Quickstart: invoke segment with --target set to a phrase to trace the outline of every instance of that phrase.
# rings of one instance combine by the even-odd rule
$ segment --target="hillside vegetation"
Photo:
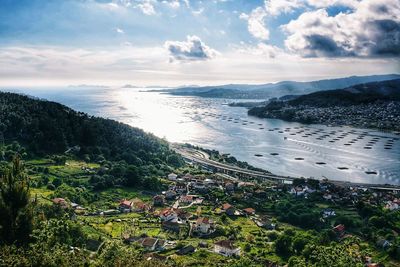
[[[179,161],[172,151],[170,151],[166,142],[141,130],[113,120],[89,116],[84,113],[75,111],[63,105],[57,103],[35,99],[17,94],[0,92],[0,141],[10,142],[15,140],[25,147],[33,155],[43,155],[55,153],[64,153],[68,150],[88,160],[123,160],[129,164],[140,165],[154,164],[169,161],[174,164],[179,164]]]

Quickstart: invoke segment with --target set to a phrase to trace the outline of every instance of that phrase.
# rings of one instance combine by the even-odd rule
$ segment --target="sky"
[[[233,83],[259,84],[284,80],[296,80],[301,81],[357,75],[400,73],[400,0],[394,0],[180,0],[0,0],[0,86],[32,86],[75,85],[80,84],[153,86],[210,85]]]

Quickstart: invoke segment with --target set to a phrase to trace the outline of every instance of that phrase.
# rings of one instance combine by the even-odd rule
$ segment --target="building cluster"
[[[393,101],[391,102],[378,102],[366,104],[346,106],[321,107],[307,106],[285,107],[277,113],[268,114],[268,116],[273,116],[278,118],[285,114],[290,113],[292,114],[290,119],[294,121],[308,122],[338,126],[343,125],[350,125],[355,127],[364,128],[391,129],[390,130],[400,131],[400,102]]]
[[[214,235],[221,226],[212,214],[218,216],[228,216],[232,218],[236,216],[245,216],[251,219],[258,227],[270,230],[276,229],[277,221],[268,216],[257,213],[258,204],[264,201],[275,201],[284,194],[289,194],[297,198],[314,199],[320,197],[320,199],[338,205],[355,205],[360,201],[374,205],[379,205],[389,210],[397,210],[400,206],[399,192],[394,187],[393,191],[385,189],[351,185],[344,183],[334,183],[327,181],[306,180],[304,179],[296,181],[292,184],[277,184],[270,186],[241,181],[218,175],[198,176],[189,174],[179,175],[172,173],[165,178],[168,180],[169,186],[167,190],[153,196],[151,200],[146,202],[138,198],[130,199],[121,199],[117,204],[117,208],[93,214],[87,213],[85,215],[98,215],[107,216],[132,212],[144,214],[143,218],[151,218],[156,224],[155,226],[170,234],[189,237],[213,238],[219,235]],[[146,235],[134,236],[130,234],[122,238],[127,242],[134,242],[150,253],[177,247],[176,243],[157,236],[150,237]],[[233,240],[218,238],[211,249],[206,242],[200,242],[198,245],[216,253],[227,256],[240,256],[240,248],[236,246]],[[71,207],[76,210],[84,210],[84,208],[75,203],[71,203],[61,198],[56,198],[52,200],[54,204],[66,208]],[[231,199],[232,203],[225,202],[214,197],[210,198],[210,193],[216,189]],[[330,207],[321,211],[321,220],[326,220],[336,216],[336,211]],[[346,237],[345,225],[339,224],[332,228],[338,238]],[[176,253],[181,255],[194,252],[196,248],[191,244],[180,248]],[[241,200],[249,200],[253,203],[252,207],[243,207],[247,202]],[[202,212],[205,207],[209,212]],[[382,247],[389,245],[383,242]]]

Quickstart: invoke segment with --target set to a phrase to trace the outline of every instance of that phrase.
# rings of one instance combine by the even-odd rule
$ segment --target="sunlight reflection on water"
[[[139,92],[143,89],[122,88],[69,90],[71,88],[53,89],[19,89],[20,92],[62,103],[73,108],[90,114],[114,119],[140,128],[173,142],[185,142],[231,154],[240,159],[278,174],[321,178],[325,176],[331,179],[346,180],[356,182],[383,183],[400,184],[400,141],[396,135],[368,130],[339,127],[328,127],[321,125],[305,125],[278,120],[260,119],[247,116],[246,109],[226,106],[233,100],[199,98],[193,97],[178,97],[152,92]],[[365,172],[377,172],[371,175]]]

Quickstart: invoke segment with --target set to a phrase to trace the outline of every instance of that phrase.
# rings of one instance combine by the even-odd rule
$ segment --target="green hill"
[[[91,159],[102,158],[109,160],[125,160],[128,164],[145,165],[153,163],[170,161],[176,163],[176,158],[166,142],[137,128],[112,120],[90,116],[84,113],[75,111],[61,104],[37,99],[17,94],[0,92],[0,141],[10,142],[15,141],[26,147],[30,154],[41,156],[48,154],[60,154],[73,147],[77,155]]]

